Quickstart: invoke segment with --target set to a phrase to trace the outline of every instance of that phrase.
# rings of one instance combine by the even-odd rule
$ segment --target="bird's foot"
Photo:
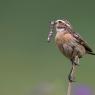
[[[75,76],[74,76],[70,74],[68,77],[70,83],[71,82],[77,82],[75,80]]]
[[[79,57],[77,55],[73,61],[74,64],[78,66],[80,65],[79,62]]]

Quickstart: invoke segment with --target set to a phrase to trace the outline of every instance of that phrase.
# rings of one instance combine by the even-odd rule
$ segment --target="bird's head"
[[[50,30],[48,37],[48,41],[51,41],[49,40],[51,39],[53,32],[57,31],[55,32],[64,32],[66,29],[68,31],[69,28],[71,31],[72,27],[71,25],[67,20],[63,20],[59,19],[61,20],[51,21]]]
[[[55,23],[55,28],[56,32],[63,32],[69,28],[71,28],[71,27],[70,23],[66,20],[56,20]]]

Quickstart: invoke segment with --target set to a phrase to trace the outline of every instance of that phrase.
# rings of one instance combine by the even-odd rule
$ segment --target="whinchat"
[[[57,45],[59,49],[62,53],[63,54],[68,58],[69,58],[72,63],[72,67],[71,71],[69,75],[69,81],[73,82],[74,80],[74,78],[72,76],[72,70],[74,69],[73,66],[73,65],[77,66],[75,65],[79,65],[79,59],[81,58],[86,54],[90,54],[95,55],[95,52],[94,54],[92,50],[88,45],[88,43],[84,40],[83,39],[78,33],[74,32],[74,31],[70,23],[68,22],[70,21],[64,20],[55,20],[57,21],[52,21],[51,24],[51,31],[49,33],[48,38],[48,42],[50,42],[52,36],[54,31],[56,32],[55,40],[56,44]]]

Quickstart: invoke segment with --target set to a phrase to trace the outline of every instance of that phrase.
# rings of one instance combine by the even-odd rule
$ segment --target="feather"
[[[83,39],[78,33],[72,32],[70,33],[72,34],[75,39],[76,37],[76,42],[83,46],[84,46],[84,47],[86,50],[88,54],[93,54],[94,56],[93,50],[89,47],[87,42],[83,40]]]

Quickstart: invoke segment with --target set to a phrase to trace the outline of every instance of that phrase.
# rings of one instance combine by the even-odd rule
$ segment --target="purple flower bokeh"
[[[76,85],[78,86],[74,86],[72,90],[73,90],[73,94],[71,95],[93,95],[92,92],[91,88],[87,86],[83,85]]]

